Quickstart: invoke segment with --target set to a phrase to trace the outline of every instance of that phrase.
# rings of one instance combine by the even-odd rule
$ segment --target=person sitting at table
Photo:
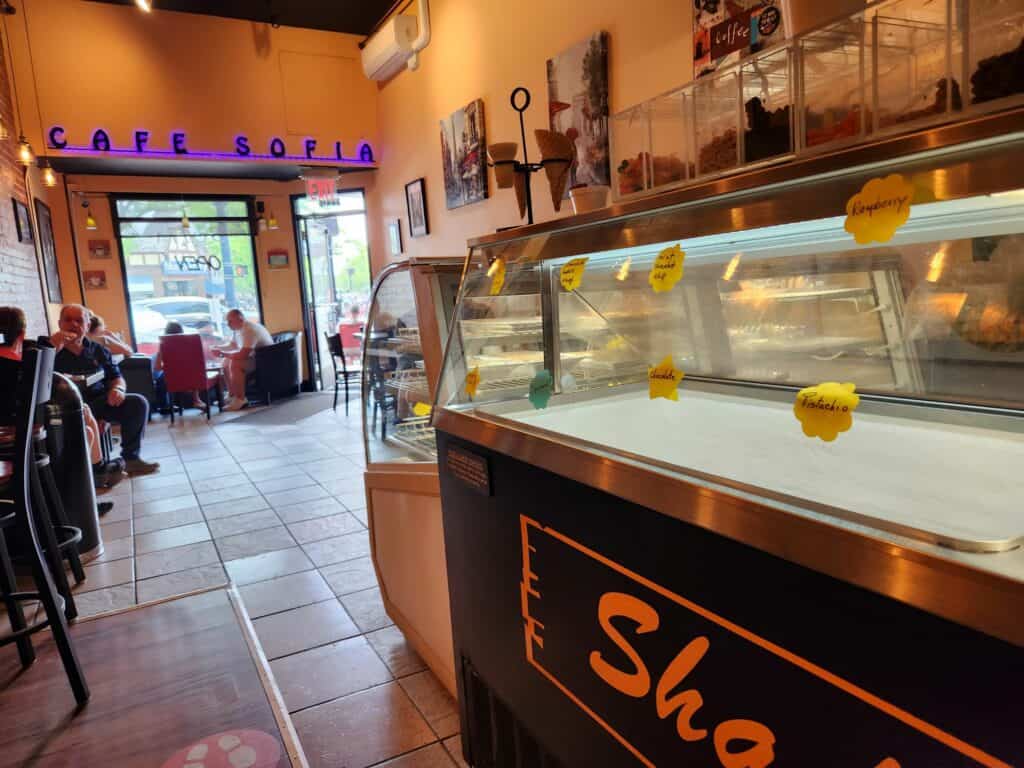
[[[116,334],[107,330],[105,324],[104,320],[101,316],[93,314],[90,318],[88,335],[90,339],[104,347],[114,355],[122,355],[129,358],[133,353],[132,348],[123,342],[123,340]]]
[[[97,421],[88,405],[83,404],[83,419],[91,467],[93,472],[94,483],[97,488],[111,488],[124,478],[123,467],[117,460],[103,464],[100,440],[100,431]],[[0,306],[0,358],[20,362],[23,354],[27,324],[25,314],[19,307],[7,306]],[[102,502],[98,505],[101,515],[113,507],[111,502]]]
[[[149,404],[142,395],[126,392],[126,385],[120,370],[107,349],[88,338],[87,331],[91,311],[79,304],[70,304],[62,307],[59,318],[59,330],[49,339],[56,350],[54,368],[57,372],[73,375],[89,375],[102,371],[102,380],[83,388],[83,398],[98,418],[121,425],[122,456],[129,476],[145,475],[158,471],[159,463],[146,461],[139,456],[149,413]]]
[[[158,400],[162,403],[166,403],[169,407],[173,407],[166,389],[164,378],[164,366],[162,348],[155,355],[153,363],[154,377]],[[185,334],[184,328],[181,323],[172,320],[167,322],[163,334],[164,336]],[[206,409],[206,404],[202,399],[198,390],[192,392],[192,408]]]
[[[215,347],[211,351],[214,356],[224,358],[223,371],[229,391],[229,401],[223,410],[230,411],[238,411],[248,406],[245,390],[247,374],[254,369],[255,361],[253,355],[256,348],[270,345],[274,342],[271,334],[263,325],[246,319],[243,312],[238,307],[227,312],[226,319],[229,327],[233,332],[233,338],[229,343]]]

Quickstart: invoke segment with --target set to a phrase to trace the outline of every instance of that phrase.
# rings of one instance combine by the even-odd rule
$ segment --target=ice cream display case
[[[464,263],[462,259],[429,258],[407,260],[386,266],[375,280],[367,322],[363,331],[362,387],[366,454],[365,486],[373,562],[387,613],[440,680],[451,689],[454,685],[451,638],[434,435],[429,416]]]
[[[1024,764],[1019,691],[1024,681],[1024,479],[1024,185],[1015,169],[1024,161],[1024,109],[924,130],[619,205],[601,212],[476,239],[465,275],[434,409],[464,753],[470,765],[657,766],[663,765],[1004,766]]]

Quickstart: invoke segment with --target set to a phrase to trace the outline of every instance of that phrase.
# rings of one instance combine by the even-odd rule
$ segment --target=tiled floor
[[[125,482],[104,497],[116,503],[102,523],[107,552],[89,568],[76,600],[84,616],[231,582],[238,587],[312,768],[386,766],[394,768],[448,768],[461,765],[456,704],[414,652],[384,610],[371,561],[363,487],[363,446],[357,408],[349,419],[328,409],[292,423],[272,423],[245,415],[215,417],[211,426],[193,412],[173,426],[154,421],[145,437],[144,456],[162,462],[159,474]],[[273,407],[276,415],[287,415],[288,402]]]

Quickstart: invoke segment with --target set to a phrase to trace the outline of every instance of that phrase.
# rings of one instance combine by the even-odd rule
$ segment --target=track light
[[[30,144],[23,134],[19,138],[19,144],[17,152],[17,159],[19,163],[27,167],[35,164],[35,156]]]

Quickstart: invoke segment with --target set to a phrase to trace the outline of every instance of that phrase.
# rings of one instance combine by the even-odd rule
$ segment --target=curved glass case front
[[[963,157],[931,161],[932,170],[908,175],[918,187],[909,220],[888,242],[857,245],[837,213],[867,178],[901,169],[861,170],[724,201],[707,201],[476,248],[474,254],[499,267],[473,269],[465,277],[438,405],[572,441],[589,449],[638,460],[701,484],[723,487],[793,509],[829,514],[959,548],[990,552],[1019,545],[1024,529],[1019,500],[1023,494],[1024,437],[1024,191],[1010,183],[994,194],[970,192],[984,174],[972,158]],[[793,411],[797,390],[824,382],[852,382],[862,397],[850,430],[830,443],[805,435]],[[672,289],[656,293],[649,280],[658,253],[676,245],[685,252],[682,277]],[[684,375],[676,400],[650,398],[648,372],[668,358]],[[566,262],[587,259],[579,286],[568,291],[560,279]],[[495,273],[505,279],[495,290]]]

